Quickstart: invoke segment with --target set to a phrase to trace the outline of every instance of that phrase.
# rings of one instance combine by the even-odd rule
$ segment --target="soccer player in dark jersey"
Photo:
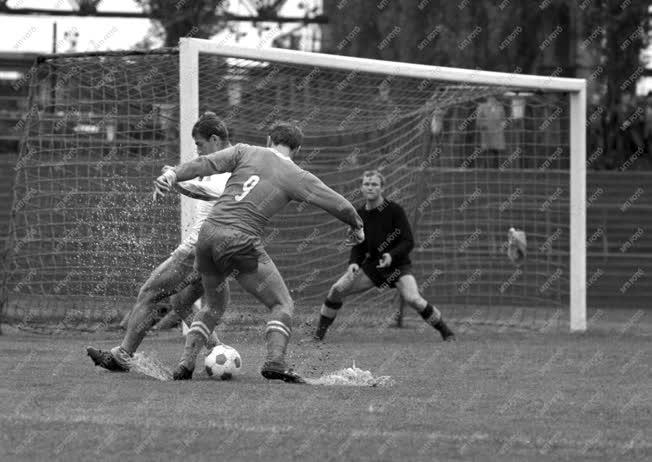
[[[130,314],[126,333],[121,344],[108,351],[89,346],[87,352],[94,364],[111,371],[128,371],[130,359],[137,349],[148,331],[162,316],[166,310],[171,309],[176,311],[183,320],[191,314],[193,303],[201,297],[203,292],[200,275],[194,269],[195,247],[200,227],[224,189],[229,173],[191,180],[177,185],[176,190],[185,195],[197,199],[194,220],[185,238],[166,260],[154,269],[139,291],[136,302]],[[225,123],[212,112],[207,112],[201,116],[192,129],[192,134],[199,156],[205,155],[230,146],[228,129]],[[213,346],[219,342],[213,331],[210,342]]]
[[[439,310],[423,298],[419,292],[415,278],[412,273],[409,254],[414,245],[411,228],[405,213],[401,206],[384,198],[382,194],[385,177],[377,170],[370,170],[363,173],[361,189],[367,202],[357,210],[364,223],[365,241],[351,248],[348,269],[330,289],[320,311],[319,323],[314,335],[315,340],[323,340],[328,328],[333,322],[346,297],[369,289],[375,286],[381,288],[393,287],[397,288],[403,301],[417,311],[426,322],[439,331],[444,340],[454,340],[454,334],[445,323]]]
[[[364,240],[363,224],[354,207],[343,197],[328,187],[314,175],[298,167],[291,159],[300,148],[303,136],[299,127],[286,123],[277,123],[270,130],[266,147],[238,144],[232,147],[180,165],[160,176],[155,183],[155,194],[162,194],[179,181],[222,172],[232,172],[224,191],[202,226],[198,239],[195,265],[201,275],[206,304],[196,315],[190,329],[181,361],[173,373],[174,380],[191,379],[197,355],[223,314],[228,298],[228,277],[234,277],[243,288],[267,306],[272,313],[265,330],[267,354],[261,373],[265,378],[300,383],[305,381],[286,365],[285,356],[291,330],[293,303],[288,290],[278,270],[262,246],[261,235],[270,218],[292,200],[307,202],[321,208],[350,226],[349,239],[353,244]]]

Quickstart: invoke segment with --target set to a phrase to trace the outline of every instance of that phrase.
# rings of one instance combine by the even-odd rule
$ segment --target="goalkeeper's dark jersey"
[[[351,226],[362,226],[362,221],[345,198],[328,187],[314,175],[300,168],[291,160],[272,149],[244,144],[237,145],[203,156],[174,168],[178,181],[225,172],[232,172],[223,192],[204,222],[220,226],[234,228],[249,234],[261,236],[270,218],[292,200],[303,201],[316,205]]]
[[[351,248],[349,263],[361,264],[365,258],[378,262],[383,253],[389,253],[392,258],[392,267],[410,264],[409,254],[414,246],[414,242],[410,224],[402,207],[394,202],[385,200],[380,206],[371,210],[366,210],[364,205],[357,210],[364,223],[365,241]]]

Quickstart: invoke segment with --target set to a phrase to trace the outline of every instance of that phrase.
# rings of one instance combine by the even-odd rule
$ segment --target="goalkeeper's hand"
[[[379,261],[379,264],[375,267],[378,268],[385,268],[390,266],[392,262],[392,258],[390,254],[388,253],[383,253]]]
[[[345,241],[345,245],[350,246],[354,246],[361,243],[365,240],[364,230],[362,227],[358,228],[351,227],[348,232],[347,240]]]
[[[154,185],[153,200],[155,201],[158,196],[164,197],[165,193],[169,191],[176,182],[176,174],[173,169],[168,169],[154,181]]]
[[[507,255],[511,262],[518,266],[523,262],[526,256],[526,248],[527,246],[525,232],[511,227],[508,232],[508,242]]]

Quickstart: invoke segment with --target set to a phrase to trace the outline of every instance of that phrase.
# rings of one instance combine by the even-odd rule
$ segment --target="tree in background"
[[[180,38],[188,36],[200,38],[209,38],[217,33],[226,26],[225,21],[217,19],[217,15],[223,14],[228,2],[224,0],[180,0],[176,1],[164,0],[134,0],[154,21],[159,23],[163,32],[164,47],[176,47]]]
[[[327,52],[354,56],[447,66],[503,71],[512,70],[518,65],[526,72],[531,72],[536,66],[536,58],[540,53],[536,37],[536,30],[541,28],[541,11],[524,2],[505,0],[502,7],[490,1],[466,0],[459,2],[450,2],[442,0],[421,0],[416,3],[381,0],[370,13],[368,4],[344,0],[337,2],[325,2],[325,13],[329,18],[329,29],[325,46]]]
[[[511,71],[518,65],[526,73],[541,73],[542,68],[561,66],[563,75],[576,75],[578,55],[585,51],[597,52],[616,65],[615,72],[623,72],[622,64],[634,70],[638,67],[641,49],[647,45],[648,0],[613,0],[543,0],[539,2],[520,2],[513,0],[463,0],[452,2],[441,0],[420,0],[416,2],[401,2],[397,0],[381,0],[371,9],[368,3],[348,0],[324,3],[325,13],[329,19],[324,47],[325,52],[352,56],[497,71]]]
[[[591,8],[587,8],[582,21],[587,26],[584,40],[589,40],[598,30],[601,34],[600,39],[595,41],[593,51],[597,56],[597,64],[603,68],[598,81],[604,85],[605,104],[614,105],[618,100],[621,93],[625,92],[634,93],[636,80],[642,75],[645,64],[641,57],[641,51],[649,45],[650,17],[648,11],[651,2],[640,0],[625,0],[621,2],[616,2],[605,0],[593,0]]]
[[[649,0],[542,0],[536,1],[496,0],[418,0],[414,2],[383,0],[372,3],[349,0],[324,2],[325,13],[329,19],[323,48],[326,53],[426,64],[496,71],[579,77],[587,78],[589,85],[589,95],[596,93],[600,108],[602,145],[608,148],[619,128],[610,122],[615,117],[616,105],[623,93],[634,93],[636,80],[643,74],[642,50],[649,45]]]

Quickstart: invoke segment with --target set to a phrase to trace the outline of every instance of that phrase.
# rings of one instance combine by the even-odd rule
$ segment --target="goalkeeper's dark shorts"
[[[197,270],[203,274],[216,274],[225,277],[245,273],[251,273],[257,271],[259,262],[265,262],[271,260],[266,252],[259,237],[231,228],[213,225],[209,222],[204,222],[199,233],[196,248],[195,265]]]
[[[397,281],[403,276],[413,274],[411,264],[404,264],[395,266],[391,266],[387,268],[377,268],[378,260],[365,259],[360,266],[365,275],[373,282],[376,287],[383,288],[394,288]]]

